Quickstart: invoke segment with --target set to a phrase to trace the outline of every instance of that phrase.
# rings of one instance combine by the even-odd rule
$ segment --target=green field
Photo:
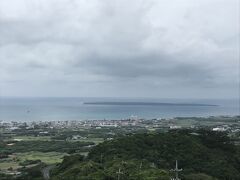
[[[102,143],[104,140],[103,138],[86,138],[86,139],[72,140],[69,141],[72,142],[77,142],[75,141],[84,142],[92,142],[96,144]]]
[[[90,153],[88,152],[80,152],[82,153],[78,153],[84,156],[86,156]]]
[[[53,164],[62,162],[62,157],[68,154],[64,153],[54,152],[45,152],[47,153],[32,151],[31,152],[21,153],[17,153],[15,154],[18,160],[19,158],[20,162],[22,162],[26,160],[38,160],[38,159],[47,164]]]
[[[13,140],[22,141],[51,141],[51,137],[49,136],[15,136],[11,139]]]
[[[14,168],[12,169],[15,170],[19,168],[20,167],[18,163],[19,162],[10,161],[12,162],[0,162],[0,170],[6,170],[10,168],[10,167]]]
[[[21,136],[15,135],[10,135],[9,138],[4,140],[9,141],[20,141],[18,142],[14,142],[12,146],[2,146],[0,150],[4,151],[10,151],[13,153],[9,157],[4,159],[0,160],[0,171],[7,171],[11,166],[11,169],[16,170],[22,167],[20,164],[28,160],[40,160],[44,163],[49,165],[63,162],[62,161],[64,156],[68,155],[66,152],[73,149],[77,149],[85,146],[92,145],[94,144],[88,144],[89,140],[95,144],[103,142],[104,138],[90,138],[75,140],[66,141],[64,140],[51,140],[52,136],[47,136],[19,135]],[[83,152],[79,153],[87,157],[88,152]],[[59,150],[65,150],[62,152],[55,152]]]
[[[32,151],[31,152],[23,153],[16,153],[10,156],[10,157],[0,161],[0,170],[6,170],[11,167],[12,167],[14,171],[15,169],[22,167],[18,164],[27,160],[40,160],[48,165],[57,163],[61,163],[62,161],[63,156],[67,155],[66,153],[52,152],[45,152],[47,153]]]

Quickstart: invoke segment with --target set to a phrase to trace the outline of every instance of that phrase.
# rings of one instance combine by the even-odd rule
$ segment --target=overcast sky
[[[239,0],[233,0],[91,0],[0,0],[0,96],[65,96],[140,97],[181,98],[238,98],[239,66]]]

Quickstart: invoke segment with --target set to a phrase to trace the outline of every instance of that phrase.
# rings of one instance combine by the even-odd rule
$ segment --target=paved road
[[[50,165],[45,167],[42,169],[43,178],[46,180],[49,180],[50,178],[50,173],[49,173],[51,169],[52,169],[56,166],[54,165]]]

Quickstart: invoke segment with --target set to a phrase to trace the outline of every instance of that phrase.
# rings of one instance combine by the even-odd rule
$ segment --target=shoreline
[[[12,122],[23,123],[42,122],[63,122],[70,121],[68,122],[75,121],[79,122],[90,121],[120,121],[137,120],[142,120],[146,121],[157,120],[169,120],[174,119],[172,120],[181,119],[188,119],[193,118],[197,119],[202,118],[202,119],[215,118],[239,118],[240,121],[240,115],[210,115],[208,116],[184,116],[166,117],[150,118],[146,118],[134,116],[131,117],[118,119],[119,118],[101,118],[97,119],[93,118],[85,119],[75,119],[57,120],[20,120],[6,120],[0,119],[0,123],[8,123]]]

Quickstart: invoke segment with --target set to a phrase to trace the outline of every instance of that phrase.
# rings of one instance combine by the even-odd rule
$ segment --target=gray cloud
[[[63,96],[122,96],[195,97],[197,91],[198,97],[237,97],[238,78],[238,52],[239,46],[238,42],[239,34],[237,25],[239,8],[237,0],[230,0],[194,1],[182,0],[181,4],[176,0],[170,2],[166,0],[156,1],[146,1],[142,0],[124,1],[113,0],[99,1],[95,0],[90,2],[82,0],[41,0],[37,1],[19,0],[1,0],[0,6],[0,84],[3,95],[12,95],[19,96],[23,95],[44,96],[58,95]],[[119,87],[125,87],[124,92]],[[135,93],[136,88],[141,90]],[[53,93],[56,89],[59,93]],[[24,91],[27,85],[28,90]]]

